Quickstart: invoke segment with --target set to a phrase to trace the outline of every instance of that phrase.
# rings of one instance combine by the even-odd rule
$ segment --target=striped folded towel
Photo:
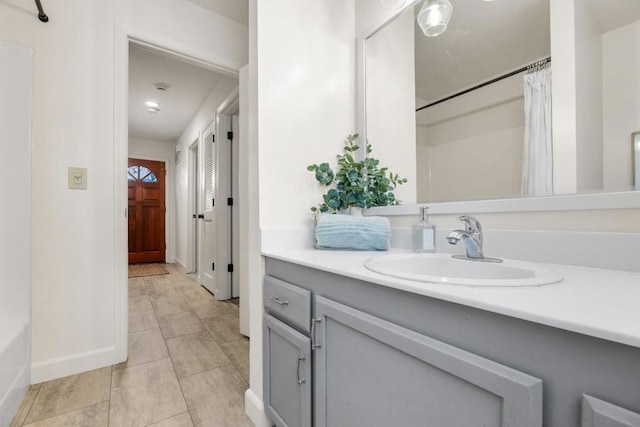
[[[316,248],[321,249],[340,249],[361,250],[365,251],[372,250],[389,250],[391,234],[389,219],[384,217],[342,215],[336,214],[323,214],[318,217],[315,233],[316,241]]]

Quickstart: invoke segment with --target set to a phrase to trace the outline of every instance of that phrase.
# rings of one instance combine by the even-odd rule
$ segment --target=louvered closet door
[[[204,206],[204,220],[202,241],[203,245],[205,263],[202,273],[202,283],[211,293],[217,294],[217,291],[214,268],[227,268],[220,263],[216,263],[216,230],[214,204],[216,185],[215,154],[216,152],[212,125],[203,132],[203,164],[204,174],[203,178]]]
[[[128,236],[129,264],[140,263],[165,262],[165,252],[166,248],[165,237],[165,164],[161,162],[130,158],[128,170]]]

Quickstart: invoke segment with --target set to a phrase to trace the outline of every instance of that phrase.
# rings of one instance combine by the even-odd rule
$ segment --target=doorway
[[[164,42],[146,34],[136,33],[129,29],[121,29],[118,33],[116,76],[116,169],[121,171],[120,178],[116,177],[116,234],[114,238],[116,246],[116,281],[120,284],[116,288],[116,350],[121,360],[126,359],[128,334],[127,325],[127,277],[124,258],[124,248],[127,248],[128,205],[124,204],[128,187],[122,184],[127,175],[128,157],[145,156],[168,159],[167,169],[172,175],[166,178],[173,186],[166,196],[167,207],[174,219],[166,222],[167,244],[165,261],[178,263],[167,268],[183,268],[182,272],[194,271],[202,277],[215,264],[209,260],[198,263],[197,259],[203,257],[203,240],[198,232],[199,222],[204,226],[203,210],[195,210],[194,207],[205,203],[204,192],[198,201],[196,189],[204,187],[204,173],[198,172],[204,169],[204,143],[206,122],[214,122],[213,133],[217,133],[216,108],[238,86],[238,72],[231,69],[216,65],[208,58],[201,58],[187,46],[162,47]],[[130,118],[138,111],[140,115],[155,121],[150,131],[166,133],[172,115],[185,114],[183,104],[162,98],[175,93],[186,86],[172,83],[171,79],[162,76],[170,67],[156,66],[148,68],[154,79],[148,87],[153,88],[155,96],[148,99],[161,105],[148,107],[147,99],[141,99],[126,94],[131,90],[131,53],[136,47],[141,50],[219,74],[218,79],[207,89],[195,91],[203,96],[198,108],[213,109],[207,112],[190,113],[190,123],[181,125],[181,135],[170,137],[143,137],[132,133],[140,129],[130,125]],[[227,264],[222,260],[215,260],[216,272],[227,271]],[[127,143],[138,138],[136,152],[127,153]],[[228,196],[219,193],[221,208]],[[180,83],[194,83],[197,79],[190,77]],[[155,154],[156,147],[163,147],[163,154]],[[151,142],[160,142],[154,145],[154,153],[150,152]],[[187,154],[180,162],[179,151]],[[181,73],[178,77],[184,79],[187,73]]]
[[[128,258],[129,264],[144,263],[165,262],[166,249],[165,230],[165,214],[166,210],[165,199],[165,181],[166,171],[164,162],[129,158],[127,175],[128,183]]]

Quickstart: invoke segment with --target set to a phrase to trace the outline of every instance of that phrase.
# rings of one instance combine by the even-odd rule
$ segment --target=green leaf
[[[391,191],[398,185],[406,183],[407,179],[389,171],[387,167],[380,167],[380,161],[369,155],[357,162],[351,153],[356,152],[360,147],[353,142],[360,136],[356,133],[345,137],[344,154],[337,155],[338,168],[335,174],[328,163],[313,164],[306,167],[308,171],[315,172],[315,177],[318,182],[327,186],[334,186],[323,195],[323,203],[317,207],[311,208],[312,212],[334,212],[351,206],[366,207],[392,205],[399,203]],[[368,155],[372,152],[371,144],[364,143]]]

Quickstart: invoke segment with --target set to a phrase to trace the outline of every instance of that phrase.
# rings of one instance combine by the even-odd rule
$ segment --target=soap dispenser
[[[424,206],[420,208],[421,219],[413,226],[412,232],[413,238],[413,248],[414,252],[420,252],[435,253],[435,225],[428,220],[428,207]]]

